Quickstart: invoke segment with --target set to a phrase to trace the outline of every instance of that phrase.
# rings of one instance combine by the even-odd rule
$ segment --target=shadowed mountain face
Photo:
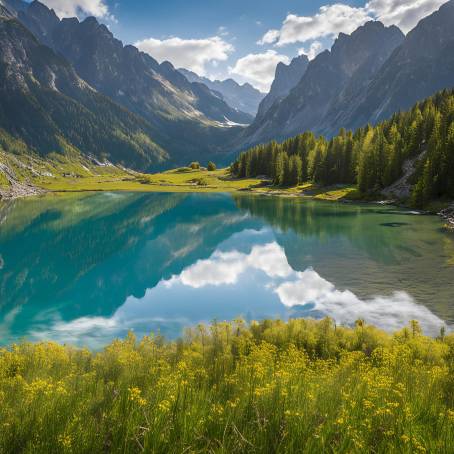
[[[6,132],[23,140],[28,147],[44,155],[50,152],[79,152],[100,157],[108,157],[111,161],[145,169],[166,159],[166,153],[152,141],[153,131],[150,124],[119,106],[106,97],[98,93],[82,79],[78,75],[67,61],[42,44],[20,23],[16,19],[0,18],[0,126]]]
[[[247,83],[241,85],[232,79],[227,79],[222,81],[218,80],[213,81],[205,77],[202,77],[193,72],[180,67],[179,71],[191,82],[196,82],[204,84],[218,96],[225,100],[231,107],[249,114],[251,117],[249,122],[251,122],[257,113],[258,108],[260,103],[265,96],[265,94],[256,89],[251,85]]]
[[[96,90],[143,119],[151,128],[150,137],[169,153],[173,163],[186,163],[187,159],[207,157],[216,158],[216,153],[226,148],[230,137],[235,135],[240,128],[232,128],[231,124],[242,124],[250,122],[250,116],[228,106],[226,102],[215,95],[203,84],[191,83],[167,62],[160,64],[147,54],[140,52],[133,46],[125,46],[113,36],[106,26],[99,24],[95,18],[88,18],[81,22],[74,18],[59,20],[55,13],[39,2],[35,1],[29,5],[20,3],[21,7],[14,10],[17,17],[35,36],[39,41],[52,49],[71,63],[79,77]]]
[[[360,99],[342,120],[348,128],[354,128],[368,122],[375,123],[388,118],[394,113],[400,110],[407,110],[418,101],[426,98],[443,89],[450,89],[454,87],[454,1],[451,0],[431,15],[420,21],[418,25],[409,33],[402,44],[391,56],[380,69],[366,89],[361,92]]]
[[[9,19],[14,17],[14,15],[8,10],[6,6],[1,3],[1,0],[0,3],[0,17],[3,18],[7,18]]]
[[[0,0],[0,5],[3,5],[4,8],[8,10],[11,15],[16,16],[17,16],[18,12],[23,10],[27,8],[29,6],[28,5],[25,1],[21,0]]]
[[[356,102],[358,93],[372,78],[375,73],[392,53],[401,43],[405,35],[396,27],[386,27],[379,22],[368,22],[350,35],[340,34],[330,51],[323,52],[310,62],[303,76],[299,82],[281,102],[275,102],[262,117],[244,132],[245,142],[250,144],[289,137],[308,130],[319,132],[324,129],[325,118],[331,115],[335,118],[345,109],[346,101]]]
[[[294,59],[290,65],[278,65],[275,80],[270,92],[261,102],[256,119],[246,128],[239,126],[251,123],[251,114],[241,111],[254,112],[262,95],[247,84],[240,86],[231,80],[211,82],[184,70],[186,77],[168,62],[160,63],[132,46],[125,46],[92,16],[81,22],[76,18],[60,20],[54,12],[38,1],[2,0],[0,4],[2,23],[1,75],[0,128],[43,155],[53,151],[72,151],[99,156],[107,154],[111,161],[142,170],[186,164],[192,159],[227,164],[237,150],[272,140],[281,140],[308,130],[331,137],[341,128],[351,129],[385,119],[442,89],[454,87],[454,0],[449,1],[436,12],[422,21],[405,37],[396,26],[386,27],[379,22],[369,22],[349,35],[341,33],[331,49],[322,53],[309,63],[304,55]],[[9,24],[16,20],[26,27],[19,33],[19,27]]]

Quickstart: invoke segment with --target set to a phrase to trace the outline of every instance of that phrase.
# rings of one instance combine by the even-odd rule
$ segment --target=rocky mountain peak
[[[421,20],[415,28],[408,33],[405,48],[406,53],[419,54],[423,54],[430,58],[432,56],[440,52],[446,44],[454,40],[454,0],[450,1],[442,5],[439,10]]]
[[[99,23],[97,19],[93,16],[87,16],[82,22],[82,24],[84,24],[87,26],[94,27],[98,27],[99,25]]]
[[[54,11],[48,8],[39,1],[35,0],[25,9],[18,10],[18,18],[42,43],[49,46],[52,41],[51,37],[54,29],[59,25],[60,20]]]
[[[289,65],[281,62],[277,65],[275,73],[275,78],[271,87],[270,91],[260,104],[256,121],[263,117],[273,104],[285,98],[301,79],[305,73],[309,64],[309,58],[303,54],[294,58],[293,58]]]
[[[50,9],[42,3],[37,0],[34,0],[27,9],[27,14],[33,17],[36,21],[40,21],[43,28],[45,27],[52,28],[56,26],[60,21],[60,20],[53,9]],[[23,14],[23,10],[21,13]]]

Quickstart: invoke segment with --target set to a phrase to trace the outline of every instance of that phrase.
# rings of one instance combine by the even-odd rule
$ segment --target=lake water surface
[[[214,320],[304,317],[333,317],[338,323],[349,324],[360,318],[390,331],[400,328],[411,319],[419,319],[426,333],[435,335],[445,323],[450,329],[454,321],[454,236],[444,232],[438,217],[418,215],[401,209],[371,205],[362,206],[270,197],[192,194],[95,193],[16,201],[0,204],[0,343],[5,345],[20,340],[52,340],[98,348],[132,329],[139,337],[157,331],[170,338],[181,335],[184,327]]]

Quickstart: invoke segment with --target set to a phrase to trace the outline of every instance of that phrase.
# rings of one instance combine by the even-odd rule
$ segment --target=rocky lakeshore
[[[7,187],[0,187],[0,200],[7,200],[44,194],[46,191],[42,189],[36,187],[30,184],[26,184],[15,182]]]
[[[0,171],[7,180],[7,185],[0,185],[0,200],[6,200],[24,197],[39,195],[45,193],[46,191],[35,186],[27,181],[19,181],[14,171],[5,163],[0,162]],[[18,161],[21,166],[22,164]]]
[[[454,231],[454,203],[453,203],[448,207],[439,212],[439,215],[446,221],[446,225],[448,229]]]

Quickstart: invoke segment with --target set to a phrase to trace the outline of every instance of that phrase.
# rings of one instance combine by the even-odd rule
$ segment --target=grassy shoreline
[[[114,341],[99,353],[50,343],[29,344],[23,343],[0,351],[0,451],[61,453],[134,452],[253,452],[414,453],[450,453],[454,444],[454,334],[442,334],[436,339],[425,337],[416,322],[392,335],[358,321],[353,329],[337,326],[329,318],[320,321],[297,319],[288,322],[274,321],[246,324],[240,320],[192,328],[180,341],[168,342],[155,335],[138,341],[131,333],[126,339]]]
[[[152,174],[145,174],[113,166],[92,166],[88,169],[85,165],[80,173],[77,166],[72,163],[72,167],[63,167],[67,173],[71,169],[70,173],[57,174],[26,179],[38,193],[32,189],[29,194],[21,194],[28,197],[56,194],[94,192],[106,192],[125,191],[129,192],[206,193],[241,193],[266,196],[295,197],[306,199],[334,202],[357,203],[375,203],[383,201],[383,197],[375,196],[366,196],[360,193],[356,186],[346,185],[336,185],[328,187],[323,187],[309,182],[293,187],[285,188],[273,186],[270,181],[264,177],[252,178],[236,178],[231,176],[228,168],[209,171],[204,168],[194,170],[187,167],[183,167]],[[452,207],[452,201],[439,200],[431,203],[424,212],[430,214],[438,214],[444,209]],[[444,227],[450,231],[454,231],[454,226],[451,217],[441,216],[446,221]],[[394,200],[383,202],[409,208],[405,201]],[[4,186],[0,186],[0,197],[6,193]]]
[[[354,186],[335,186],[327,188],[321,188],[309,183],[290,188],[278,188],[270,184],[269,180],[262,178],[232,178],[227,168],[213,171],[208,171],[204,169],[194,170],[183,167],[159,173],[151,174],[131,173],[119,175],[103,175],[76,177],[54,178],[44,178],[33,181],[37,186],[51,193],[111,191],[164,192],[243,192],[252,194],[294,197],[302,197],[314,199],[335,201],[342,200],[364,200]]]

